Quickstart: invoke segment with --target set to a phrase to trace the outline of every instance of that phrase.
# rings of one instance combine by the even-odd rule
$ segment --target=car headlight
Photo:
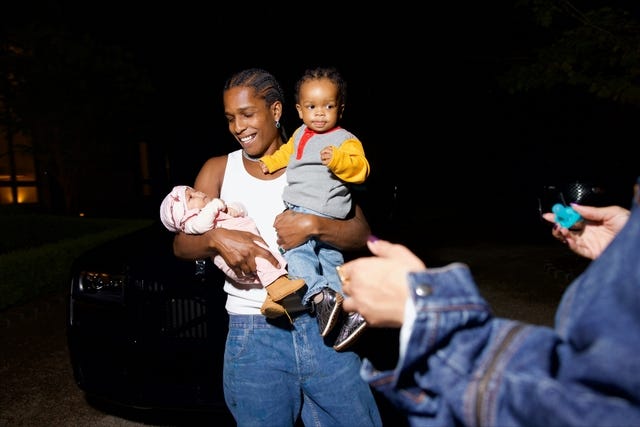
[[[121,273],[117,274],[91,271],[80,271],[78,279],[78,290],[80,294],[110,297],[121,297],[123,292],[126,276]]]

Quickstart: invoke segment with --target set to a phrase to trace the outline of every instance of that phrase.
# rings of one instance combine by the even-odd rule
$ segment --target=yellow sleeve
[[[368,161],[365,156],[364,150],[362,144],[358,139],[353,138],[344,141],[340,147],[334,147],[332,159],[328,166],[331,171],[340,179],[345,182],[356,184],[360,184],[364,182],[370,173],[370,166]]]
[[[283,145],[276,151],[270,155],[266,155],[260,158],[260,161],[264,163],[267,167],[270,173],[272,173],[278,170],[287,166],[294,148],[294,140],[292,136],[287,143]]]

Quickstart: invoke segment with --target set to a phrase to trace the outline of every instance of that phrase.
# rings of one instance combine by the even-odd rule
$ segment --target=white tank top
[[[227,202],[236,201],[241,202],[246,208],[249,216],[253,218],[262,237],[271,249],[277,250],[277,238],[273,224],[275,217],[285,209],[282,197],[283,189],[287,184],[286,173],[273,180],[260,180],[247,173],[243,163],[241,149],[228,154],[228,159],[219,196]],[[225,279],[224,290],[228,294],[226,308],[229,314],[260,315],[260,309],[266,297],[266,292],[262,285],[242,285]]]

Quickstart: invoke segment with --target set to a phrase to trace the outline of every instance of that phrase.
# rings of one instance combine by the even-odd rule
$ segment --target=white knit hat
[[[170,193],[163,200],[160,207],[160,217],[162,222],[167,229],[174,232],[184,231],[184,225],[187,220],[198,213],[200,209],[188,209],[186,203],[186,189],[189,187],[184,185],[180,185],[174,187]]]

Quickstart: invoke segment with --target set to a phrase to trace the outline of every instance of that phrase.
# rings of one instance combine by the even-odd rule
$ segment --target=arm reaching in
[[[360,258],[346,263],[338,270],[343,282],[343,291],[347,297],[342,304],[346,312],[358,311],[372,327],[400,327],[403,321],[405,305],[409,294],[408,281],[408,273],[426,269],[425,264],[405,246],[382,240],[371,239],[366,243],[374,256]]]
[[[571,207],[582,216],[584,222],[584,226],[574,229],[569,229],[561,227],[557,225],[552,229],[552,235],[559,240],[567,244],[570,249],[579,255],[591,259],[595,259],[600,255],[626,223],[630,214],[629,210],[619,206],[597,207],[576,205],[571,203]],[[556,216],[552,213],[544,213],[543,218],[548,221],[554,223]]]

